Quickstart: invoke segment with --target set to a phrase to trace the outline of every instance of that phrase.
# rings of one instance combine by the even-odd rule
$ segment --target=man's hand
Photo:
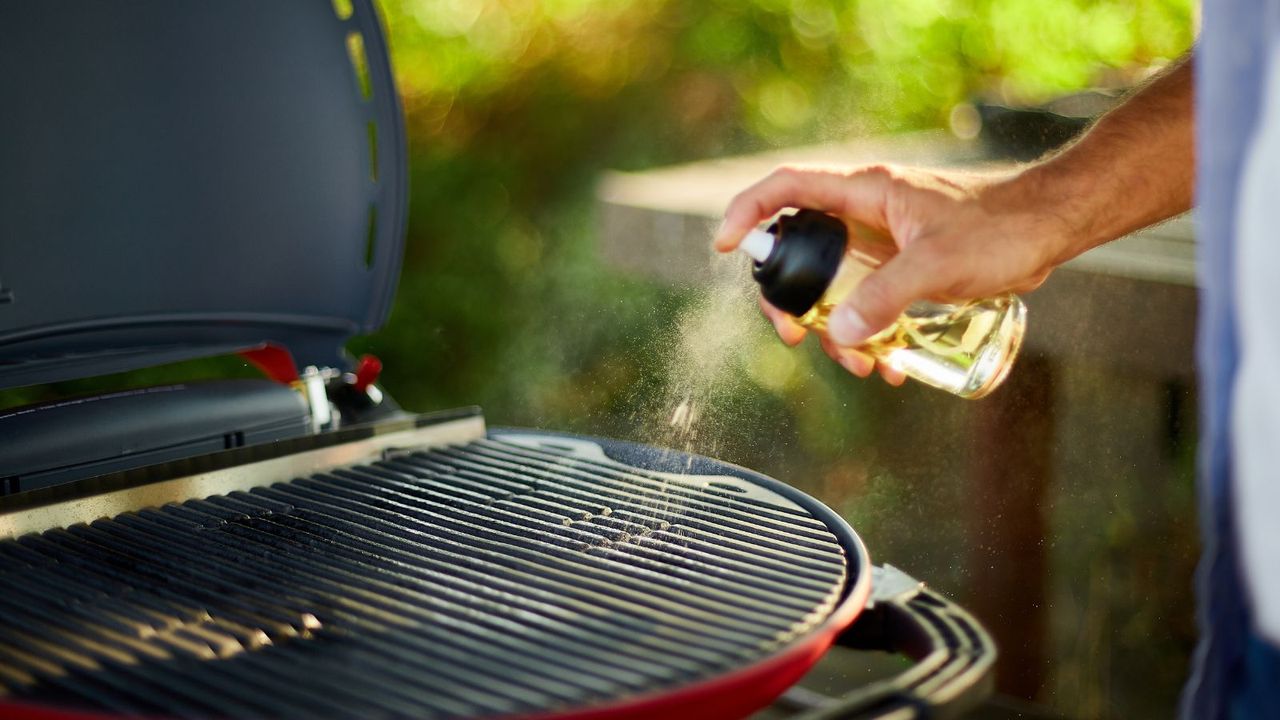
[[[951,301],[1033,290],[1061,263],[1091,248],[1190,208],[1194,173],[1191,61],[1185,59],[1170,68],[1101,120],[1080,140],[1046,161],[998,177],[877,165],[842,169],[782,167],[740,194],[731,202],[715,244],[722,253],[734,249],[747,232],[785,208],[804,208],[824,211],[842,218],[854,233],[868,230],[891,236],[899,252],[866,278],[831,314],[823,349],[852,373],[865,378],[875,366],[873,359],[853,349],[894,321],[912,301],[926,299]],[[761,302],[783,341],[794,346],[806,333],[790,316]],[[881,373],[890,383],[900,384],[902,375],[882,366]]]
[[[906,169],[880,165],[843,169],[783,167],[737,196],[729,207],[715,246],[722,251],[734,249],[748,231],[786,207],[800,207],[824,211],[840,217],[853,232],[876,232],[892,237],[900,251],[867,277],[831,315],[823,345],[829,354],[854,374],[865,377],[872,371],[874,360],[852,349],[894,321],[916,299],[951,301],[1035,289],[1058,263],[1070,255],[1074,233],[1068,222],[1051,213],[1034,211],[1020,195],[1017,179]],[[794,346],[806,333],[790,316],[761,301],[762,307],[784,341]],[[901,384],[901,374],[882,366],[881,373],[891,384]]]

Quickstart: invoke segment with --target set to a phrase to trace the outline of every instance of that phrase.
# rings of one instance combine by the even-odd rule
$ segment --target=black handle
[[[990,695],[994,688],[994,668],[997,652],[991,637],[968,612],[897,569],[887,566],[874,568],[872,600],[857,621],[836,639],[836,645],[855,649],[901,653],[916,663],[898,676],[858,688],[838,698],[824,699],[817,707],[797,715],[794,720],[867,720],[877,718],[946,720],[963,716]]]

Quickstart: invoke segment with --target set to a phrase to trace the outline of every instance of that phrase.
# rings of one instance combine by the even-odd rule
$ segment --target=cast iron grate
[[[675,481],[600,458],[497,438],[407,454],[251,490],[144,510],[0,543],[0,688],[13,700],[176,717],[450,717],[529,713],[601,703],[706,679],[762,658],[821,622],[842,596],[847,574],[845,554],[834,534],[802,508],[778,496],[734,493],[732,484]]]

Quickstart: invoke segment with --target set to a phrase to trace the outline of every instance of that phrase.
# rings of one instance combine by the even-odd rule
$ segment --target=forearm
[[[1193,66],[1189,55],[1159,75],[1120,106],[1109,112],[1075,143],[1045,161],[1025,169],[992,191],[992,203],[1056,215],[1071,231],[1056,261],[1064,261],[1089,249],[1191,208],[1194,186]]]
[[[876,165],[844,169],[782,167],[733,198],[715,244],[720,251],[733,250],[751,228],[787,207],[824,211],[892,237],[900,251],[861,281],[831,314],[826,333],[833,346],[854,348],[891,324],[912,302],[922,299],[967,299],[1034,290],[1061,263],[1093,247],[1189,209],[1192,199],[1194,171],[1192,67],[1189,57],[1171,67],[1099,121],[1081,139],[1045,161],[997,177]],[[860,376],[872,370],[869,357],[862,364],[845,366]],[[800,337],[785,322],[779,326],[785,340],[796,342]],[[845,363],[847,354],[833,353]]]

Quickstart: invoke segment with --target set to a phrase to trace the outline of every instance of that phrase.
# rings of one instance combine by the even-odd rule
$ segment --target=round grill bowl
[[[0,572],[27,589],[21,599],[0,599],[0,665],[9,664],[10,700],[0,703],[0,716],[30,720],[148,717],[497,717],[539,720],[740,719],[767,705],[808,670],[864,608],[872,587],[867,550],[845,520],[811,497],[764,475],[711,459],[638,444],[541,432],[503,430],[468,445],[398,453],[375,463],[337,469],[256,490],[194,500],[0,543]],[[198,660],[181,654],[194,637],[236,636],[257,615],[312,617],[313,631],[292,637],[267,629],[271,642]],[[156,620],[197,605],[204,625],[165,631]],[[33,652],[65,674],[56,677],[25,654]],[[34,685],[14,682],[21,673],[36,678]]]

